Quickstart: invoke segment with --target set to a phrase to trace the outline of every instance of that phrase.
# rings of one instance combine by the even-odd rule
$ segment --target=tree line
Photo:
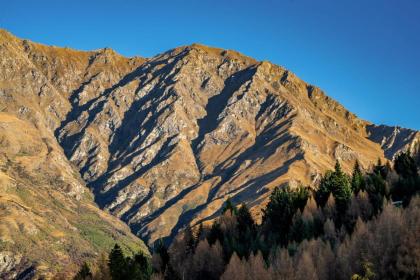
[[[378,162],[365,174],[356,160],[351,177],[341,170],[340,162],[336,163],[334,170],[328,171],[322,177],[316,190],[303,186],[293,189],[287,187],[275,188],[263,213],[261,225],[255,222],[246,204],[235,205],[231,199],[227,200],[223,208],[223,214],[209,227],[201,225],[193,228],[187,226],[167,248],[162,241],[157,242],[151,259],[141,254],[126,258],[117,244],[111,252],[107,261],[102,261],[97,270],[103,278],[98,278],[90,272],[88,265],[84,264],[75,279],[239,279],[373,279],[420,279],[420,246],[418,238],[420,234],[420,192],[419,159],[406,152],[398,155],[392,164]],[[108,278],[103,277],[105,271]]]

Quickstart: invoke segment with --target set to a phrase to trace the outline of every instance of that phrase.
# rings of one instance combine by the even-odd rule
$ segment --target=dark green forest
[[[334,169],[326,172],[316,188],[300,187],[292,189],[286,186],[275,188],[263,213],[262,223],[256,224],[245,202],[236,204],[231,198],[226,201],[221,214],[210,227],[201,225],[185,228],[167,248],[162,240],[156,243],[151,259],[141,254],[126,257],[117,244],[107,256],[103,256],[94,264],[83,264],[75,279],[244,279],[370,279],[420,279],[420,195],[419,156],[405,152],[398,155],[392,164],[383,164],[379,161],[366,172],[355,162],[352,174],[345,174],[338,161]]]

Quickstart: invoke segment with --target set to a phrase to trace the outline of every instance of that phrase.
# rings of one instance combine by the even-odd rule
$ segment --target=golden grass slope
[[[0,252],[1,256],[11,255],[17,263],[14,269],[7,271],[0,271],[0,278],[4,279],[13,278],[23,271],[48,278],[60,272],[61,277],[69,278],[83,261],[92,261],[104,252],[108,252],[113,245],[118,242],[127,252],[148,251],[143,243],[131,233],[128,227],[116,218],[100,210],[94,203],[91,192],[85,187],[76,170],[66,161],[59,146],[52,139],[41,138],[37,129],[28,122],[6,113],[0,113]]]

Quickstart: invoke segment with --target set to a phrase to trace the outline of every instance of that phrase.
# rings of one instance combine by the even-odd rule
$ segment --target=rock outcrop
[[[383,137],[389,138],[387,131],[376,130],[370,123],[358,118],[316,87],[306,83],[284,68],[265,61],[260,62],[234,51],[211,48],[197,44],[176,48],[151,58],[125,58],[109,49],[87,52],[81,52],[63,48],[49,47],[18,39],[3,31],[0,36],[0,100],[5,112],[40,125],[39,130],[54,134],[67,157],[93,192],[99,206],[125,221],[133,231],[150,242],[162,237],[173,237],[182,226],[208,221],[217,216],[227,197],[245,202],[255,211],[264,206],[272,188],[286,184],[293,186],[316,183],[321,173],[333,167],[336,159],[340,160],[345,170],[350,171],[356,159],[366,168],[378,159],[392,158],[394,154],[418,141],[418,136],[401,138],[391,149],[380,143]]]
[[[393,159],[395,155],[402,151],[409,151],[412,153],[414,153],[420,144],[420,132],[410,129],[403,128],[396,126],[394,127],[382,125],[370,125],[366,127],[369,134],[369,139],[377,143],[379,143],[384,151],[385,155],[388,159]]]

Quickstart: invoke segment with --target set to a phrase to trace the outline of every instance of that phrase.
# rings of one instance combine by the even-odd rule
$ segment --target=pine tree
[[[255,223],[246,205],[246,204],[243,203],[237,212],[237,228],[240,234],[241,233],[245,233],[249,228],[251,231],[255,231]]]
[[[416,163],[414,159],[409,152],[403,152],[396,157],[394,165],[395,171],[401,176],[391,190],[391,195],[394,200],[401,200],[404,207],[408,205],[411,199],[416,193],[420,193],[420,178],[418,175]]]
[[[293,202],[296,209],[300,209],[300,210],[302,213],[304,209],[310,196],[309,191],[309,187],[300,186],[295,190],[293,192],[294,196],[293,198]]]
[[[369,196],[369,200],[373,208],[373,211],[375,215],[379,213],[382,209],[384,201],[384,197],[386,193],[386,183],[382,176],[380,174],[376,173],[372,173],[367,177],[368,181],[366,189]]]
[[[332,190],[331,190],[336,200],[337,208],[338,212],[342,214],[344,214],[350,201],[352,192],[351,189],[348,176],[342,172],[341,167],[338,161],[337,162],[335,168],[335,175],[334,179],[332,183]]]
[[[378,158],[377,163],[373,168],[373,173],[374,173],[381,176],[384,180],[386,179],[388,174],[388,170],[386,166],[381,164],[383,163],[382,162],[380,158]]]
[[[236,217],[237,221],[237,244],[235,250],[240,257],[246,256],[244,257],[249,257],[250,250],[255,249],[253,244],[255,243],[256,239],[256,226],[254,221],[246,205],[242,204],[240,208],[238,209]]]
[[[114,247],[111,251],[109,255],[109,261],[108,263],[111,275],[113,280],[124,280],[125,275],[127,271],[127,262],[126,258],[125,258],[120,246],[116,243]]]
[[[297,210],[295,206],[293,192],[287,187],[280,189],[281,188],[275,188],[270,196],[270,200],[266,208],[263,212],[264,213],[263,220],[266,226],[270,233],[274,234],[276,240],[282,245],[286,245],[290,227],[292,222],[293,216]]]
[[[359,162],[356,160],[353,170],[353,172],[351,182],[352,189],[355,194],[358,194],[358,192],[365,189],[365,182],[364,177],[360,168]]]
[[[410,154],[409,152],[401,152],[396,158],[394,164],[394,168],[397,173],[404,178],[410,178],[417,177],[418,175],[417,171],[417,167],[414,159]]]
[[[140,252],[135,255],[131,258],[128,258],[128,265],[127,274],[126,274],[124,279],[143,280],[149,280],[152,274],[152,267],[150,261],[144,254]]]
[[[320,186],[316,193],[316,197],[320,206],[323,207],[327,201],[330,193],[332,193],[335,199],[337,211],[339,215],[339,217],[343,217],[346,211],[350,201],[352,192],[349,177],[342,171],[341,166],[337,160],[334,171],[327,171],[325,175],[321,180]]]
[[[334,172],[330,170],[328,170],[322,177],[318,188],[315,193],[315,198],[319,207],[323,208],[326,204],[330,196],[332,187],[330,185],[332,184],[329,182],[333,180],[330,178],[333,178]]]
[[[221,226],[219,222],[217,222],[217,221],[213,223],[211,227],[208,236],[207,234],[207,239],[210,245],[213,245],[218,239],[221,243],[224,239],[224,235],[222,229],[221,231]]]

